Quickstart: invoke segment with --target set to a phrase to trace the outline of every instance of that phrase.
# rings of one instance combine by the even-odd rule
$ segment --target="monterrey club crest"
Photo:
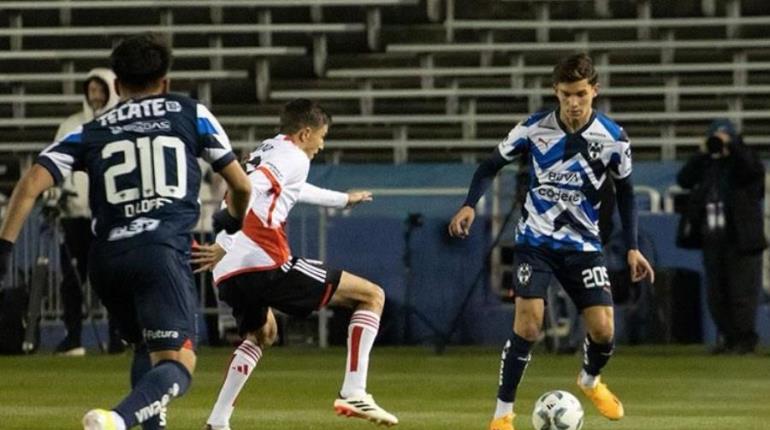
[[[590,160],[594,160],[600,157],[603,150],[603,144],[600,142],[594,141],[592,141],[588,143],[588,153]]]
[[[519,284],[523,286],[527,286],[530,280],[532,274],[532,270],[531,266],[527,263],[523,263],[518,266],[517,273],[517,277]]]

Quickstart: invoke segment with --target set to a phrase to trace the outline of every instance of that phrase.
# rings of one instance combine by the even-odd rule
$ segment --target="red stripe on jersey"
[[[266,227],[256,214],[250,210],[247,214],[243,223],[242,232],[268,254],[269,257],[279,266],[289,260],[290,252],[287,237],[285,232],[283,226],[277,229]]]
[[[359,352],[360,343],[361,337],[363,331],[363,327],[359,326],[353,326],[351,335],[350,358],[350,367],[349,371],[354,372],[358,370]]]
[[[264,174],[271,184],[271,190],[273,193],[272,200],[268,211],[267,222],[268,228],[272,223],[272,215],[282,190],[281,185],[269,170],[263,166],[256,168]]]

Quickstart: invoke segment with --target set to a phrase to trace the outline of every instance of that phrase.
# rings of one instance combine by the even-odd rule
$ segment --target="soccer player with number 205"
[[[553,69],[553,86],[560,105],[556,109],[537,112],[517,125],[499,145],[490,158],[481,163],[474,175],[465,203],[450,222],[449,231],[453,237],[467,237],[475,215],[474,208],[499,170],[518,156],[528,156],[533,172],[521,218],[517,227],[514,266],[515,315],[512,332],[503,349],[496,410],[489,430],[513,430],[513,407],[517,388],[531,357],[530,350],[542,327],[547,287],[555,276],[581,312],[587,328],[582,369],[576,383],[606,418],[619,420],[625,415],[622,404],[600,379],[600,372],[612,354],[614,346],[613,301],[600,243],[598,225],[600,187],[610,173],[614,180],[632,280],[654,279],[653,269],[638,249],[636,213],[631,178],[631,150],[626,132],[605,115],[592,109],[592,102],[598,93],[597,74],[589,57],[583,53],[563,58]]]

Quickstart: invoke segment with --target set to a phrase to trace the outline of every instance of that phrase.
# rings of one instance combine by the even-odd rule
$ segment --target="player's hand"
[[[654,283],[655,276],[653,268],[639,250],[633,249],[628,251],[627,260],[630,270],[631,278],[632,282],[638,282],[644,280],[645,278],[649,278],[650,282]]]
[[[469,234],[470,228],[475,218],[475,209],[468,206],[462,206],[449,223],[449,233],[451,237],[466,238]]]
[[[346,207],[350,208],[362,202],[368,202],[373,200],[372,193],[369,191],[350,191],[347,193],[348,197],[348,202]]]
[[[11,257],[14,243],[4,239],[0,239],[0,282],[1,284],[10,269],[11,263]]]
[[[199,266],[193,273],[199,273],[212,270],[221,259],[225,256],[226,252],[220,245],[215,243],[211,244],[194,244],[192,248],[192,258],[191,263]]]

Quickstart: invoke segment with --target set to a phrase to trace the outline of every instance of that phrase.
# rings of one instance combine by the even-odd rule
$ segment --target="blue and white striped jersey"
[[[200,208],[198,199],[201,176],[197,158],[201,157],[212,165],[217,171],[235,159],[228,137],[217,120],[205,106],[188,97],[166,94],[125,101],[49,146],[38,157],[36,162],[46,168],[58,184],[74,170],[84,170],[89,176],[89,203],[93,216],[92,227],[101,252],[118,252],[149,243],[167,244],[181,250],[189,250],[191,241],[190,232],[198,220]]]
[[[597,251],[601,249],[598,225],[600,201],[600,189],[608,172],[618,179],[629,177],[632,169],[630,143],[624,130],[604,114],[595,112],[583,128],[574,133],[567,133],[558,116],[558,110],[551,110],[533,114],[525,121],[518,124],[498,147],[500,154],[508,161],[521,154],[528,155],[531,168],[529,189],[516,233],[516,243],[558,249],[585,251]]]

